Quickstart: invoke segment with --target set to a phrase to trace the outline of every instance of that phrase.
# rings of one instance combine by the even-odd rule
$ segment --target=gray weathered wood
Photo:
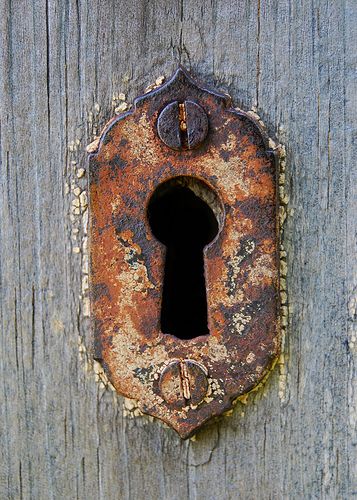
[[[355,1],[278,0],[189,2],[185,1],[26,1],[1,1],[1,197],[0,201],[1,357],[0,498],[163,499],[289,499],[310,498],[345,499],[357,496],[357,391],[356,387],[357,309],[356,241],[357,232],[356,67],[357,15]],[[81,295],[81,254],[73,253],[72,227],[80,220],[70,221],[72,195],[65,190],[76,178],[72,161],[85,162],[84,148],[93,133],[87,114],[94,111],[100,125],[112,115],[112,92],[127,92],[129,102],[160,75],[169,76],[180,61],[196,76],[218,89],[230,91],[236,104],[246,109],[256,106],[272,135],[276,135],[287,146],[290,207],[294,210],[284,235],[289,254],[289,300],[293,312],[285,349],[285,365],[276,368],[263,389],[248,398],[247,405],[239,404],[233,416],[202,430],[195,441],[182,442],[173,431],[146,419],[131,419],[123,415],[122,399],[101,388],[78,354],[78,335],[89,347],[90,333]],[[84,236],[81,228],[76,241]],[[73,150],[72,140],[80,142]],[[77,183],[85,186],[85,177]]]

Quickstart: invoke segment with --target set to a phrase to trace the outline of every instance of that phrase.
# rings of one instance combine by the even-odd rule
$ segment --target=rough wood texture
[[[1,2],[1,179],[0,218],[1,256],[1,359],[0,498],[159,499],[287,499],[310,498],[347,499],[357,495],[357,395],[356,382],[357,332],[357,284],[356,261],[357,210],[356,135],[357,128],[355,68],[356,64],[357,12],[355,1],[280,0],[191,2],[157,1],[6,1]],[[247,405],[239,404],[233,416],[202,430],[195,441],[182,442],[177,435],[157,422],[124,417],[121,399],[100,387],[79,356],[77,341],[79,334],[89,346],[90,334],[81,296],[81,254],[73,253],[72,226],[79,223],[70,220],[72,194],[66,194],[65,185],[76,179],[71,161],[85,162],[84,146],[92,139],[87,113],[93,111],[101,124],[111,115],[112,92],[125,91],[131,100],[160,75],[169,76],[180,61],[198,78],[232,94],[236,104],[247,110],[255,105],[271,132],[286,144],[288,155],[288,186],[293,214],[288,223],[284,240],[289,252],[289,298],[292,309],[290,329],[285,348],[285,365],[276,368],[263,389],[249,397]],[[76,240],[84,236],[81,228]]]

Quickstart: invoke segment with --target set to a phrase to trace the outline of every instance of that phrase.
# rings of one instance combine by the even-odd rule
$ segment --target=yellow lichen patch
[[[272,271],[272,264],[274,259],[274,255],[264,254],[255,259],[253,266],[249,266],[248,272],[248,276],[246,282],[249,286],[259,285],[262,283],[270,283],[274,279],[274,275]]]
[[[241,335],[244,331],[246,327],[247,323],[248,325],[252,319],[252,316],[248,314],[244,314],[244,307],[241,312],[233,314],[232,329],[232,333],[237,333],[235,334]]]
[[[241,158],[230,158],[229,164],[221,159],[217,150],[215,153],[211,158],[205,158],[204,162],[203,169],[211,170],[217,178],[217,182],[222,192],[221,197],[228,200],[226,201],[233,205],[237,199],[244,199],[248,197],[252,186],[252,179],[244,177],[242,173],[244,170]],[[228,185],[230,189],[226,189]]]
[[[251,363],[255,360],[256,357],[254,353],[252,352],[250,352],[246,358],[246,363],[250,364]]]

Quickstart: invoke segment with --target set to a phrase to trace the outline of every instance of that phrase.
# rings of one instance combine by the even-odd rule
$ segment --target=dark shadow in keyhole
[[[207,303],[204,264],[204,247],[214,239],[218,232],[223,210],[217,195],[207,184],[196,178],[188,176],[179,176],[160,184],[150,199],[147,212],[149,222],[154,236],[166,246],[166,252],[161,313],[161,329],[163,333],[171,334],[181,339],[191,339],[198,336],[209,334],[207,319]]]

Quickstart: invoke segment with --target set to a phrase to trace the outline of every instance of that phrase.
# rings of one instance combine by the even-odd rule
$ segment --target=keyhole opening
[[[161,332],[174,335],[181,339],[190,339],[203,335],[209,334],[207,311],[207,301],[204,262],[204,249],[217,235],[222,224],[223,216],[223,207],[216,193],[204,182],[197,178],[189,176],[181,176],[170,179],[158,186],[151,197],[148,206],[147,213],[150,226],[155,237],[166,246],[166,251],[161,311]]]

